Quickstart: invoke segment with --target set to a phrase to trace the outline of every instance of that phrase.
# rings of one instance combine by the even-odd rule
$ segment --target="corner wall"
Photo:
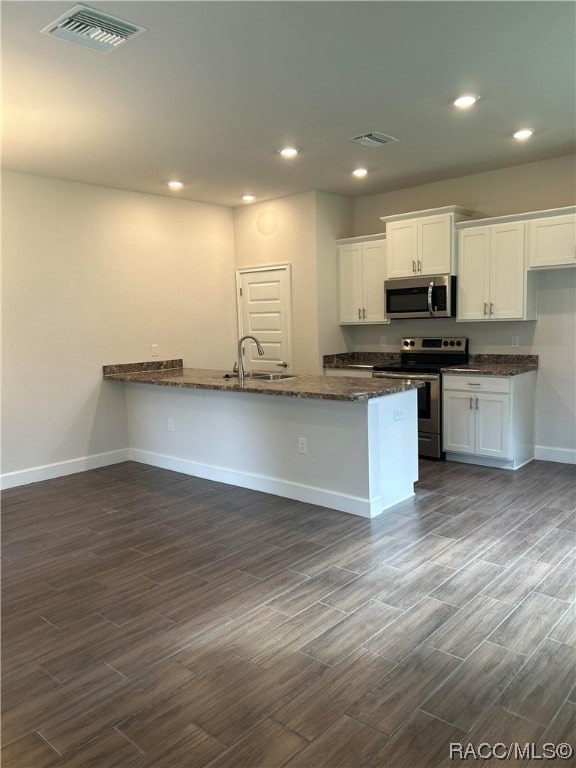
[[[310,192],[234,209],[234,223],[236,258],[236,268],[257,267],[274,264],[291,264],[294,370],[297,374],[318,373],[318,331],[315,223],[315,192]]]
[[[102,364],[151,360],[151,344],[157,344],[160,359],[184,356],[186,366],[223,367],[234,357],[235,315],[234,250],[232,211],[227,208],[5,171],[2,176],[3,237],[2,308],[3,357],[2,372],[2,473],[16,473],[4,478],[5,487],[124,459],[127,442],[124,388],[102,380]]]

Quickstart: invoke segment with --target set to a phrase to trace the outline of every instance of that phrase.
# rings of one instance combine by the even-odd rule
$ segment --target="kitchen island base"
[[[150,386],[131,382],[126,388],[130,459],[199,477],[260,491],[366,517],[373,517],[413,495],[413,486],[418,477],[417,442],[417,392],[411,389],[361,402],[351,402],[295,397],[271,397],[266,394]]]

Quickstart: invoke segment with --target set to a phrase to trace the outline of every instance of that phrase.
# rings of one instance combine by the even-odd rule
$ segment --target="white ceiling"
[[[76,2],[2,2],[3,128],[3,165],[19,171],[230,206],[242,205],[241,196],[248,192],[263,200],[315,189],[355,197],[568,154],[575,151],[576,40],[573,2],[312,2],[128,1],[83,3],[147,28],[147,32],[107,55],[39,33]],[[399,142],[375,149],[360,147],[349,137],[376,129],[399,138]],[[482,95],[479,103],[467,112],[455,110],[450,100],[464,91]],[[292,142],[302,151],[295,161],[282,160],[276,150]],[[535,131],[531,141],[515,142],[510,133],[526,125]],[[165,183],[175,177],[187,184],[180,193],[169,192]],[[363,181],[351,178],[350,171],[361,164],[371,172]]]

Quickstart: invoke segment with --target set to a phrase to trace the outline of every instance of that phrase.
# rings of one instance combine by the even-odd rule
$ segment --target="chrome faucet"
[[[264,355],[264,350],[261,345],[258,339],[254,336],[250,335],[247,335],[240,338],[238,342],[238,359],[237,363],[238,367],[238,377],[239,383],[244,383],[245,374],[243,362],[243,349],[242,349],[244,341],[249,340],[253,341],[256,344],[258,353],[260,356]]]

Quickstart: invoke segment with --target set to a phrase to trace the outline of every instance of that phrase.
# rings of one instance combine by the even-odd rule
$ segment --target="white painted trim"
[[[535,459],[562,463],[571,464],[576,464],[576,450],[574,449],[557,448],[548,446],[543,446],[535,445]]]
[[[130,449],[129,454],[130,460],[198,477],[275,495],[325,507],[364,517],[372,517],[371,508],[378,508],[377,499],[371,500],[267,476],[243,472],[138,449]],[[411,494],[407,497],[398,499],[395,503],[399,503],[412,496]]]
[[[469,217],[475,214],[475,211],[456,205],[452,205],[442,207],[417,211],[378,217],[383,221],[387,223],[418,218],[422,218],[430,216],[448,214],[452,214],[456,216],[460,216]]]
[[[455,228],[459,230],[467,229],[473,227],[508,223],[512,222],[529,221],[535,219],[556,217],[562,215],[569,215],[576,212],[576,206],[569,206],[561,208],[526,212],[486,218],[476,219],[469,221],[456,223]]]
[[[386,241],[386,233],[376,233],[376,234],[337,239],[336,242],[338,246],[342,245],[361,244],[371,242],[376,242],[381,240]]]
[[[129,448],[106,452],[22,470],[6,473],[0,475],[0,486],[2,490],[28,484],[86,471],[122,462],[129,460]]]
[[[533,456],[517,463],[512,460],[507,460],[499,459],[473,454],[469,454],[446,452],[446,460],[461,463],[470,464],[494,468],[514,471],[524,466],[534,460]]]

